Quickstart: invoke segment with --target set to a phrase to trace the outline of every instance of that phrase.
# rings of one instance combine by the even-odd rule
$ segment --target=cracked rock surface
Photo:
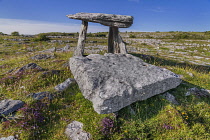
[[[144,100],[153,96],[167,91],[178,86],[182,82],[178,75],[166,69],[162,68],[146,63],[141,59],[132,55],[128,54],[108,54],[110,53],[104,55],[92,54],[86,57],[77,56],[70,58],[70,68],[79,87],[83,94],[85,98],[91,101],[96,112],[100,114],[105,114],[115,112],[135,102],[140,100]]]

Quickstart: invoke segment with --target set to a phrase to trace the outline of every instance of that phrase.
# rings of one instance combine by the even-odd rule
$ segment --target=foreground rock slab
[[[65,131],[65,133],[69,139],[74,140],[88,140],[92,137],[91,136],[89,133],[85,132],[82,130],[83,126],[83,125],[82,123],[77,121],[74,121],[68,125]]]
[[[179,76],[170,71],[144,62],[140,58],[133,56],[129,54],[108,54],[102,55],[96,54],[92,54],[86,57],[77,56],[70,58],[70,68],[73,75],[78,84],[81,91],[86,99],[92,101],[95,111],[100,114],[105,114],[115,112],[135,102],[140,100],[144,100],[153,96],[159,94],[176,87],[182,82]]]
[[[0,117],[5,116],[6,116],[22,107],[24,104],[25,103],[19,100],[6,99],[1,101],[0,102]]]

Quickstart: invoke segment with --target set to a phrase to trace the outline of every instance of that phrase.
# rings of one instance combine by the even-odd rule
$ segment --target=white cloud
[[[0,17],[0,32],[2,32],[8,34],[9,34],[14,31],[18,31],[21,34],[35,34],[49,32],[79,32],[80,30],[80,24],[74,24],[68,23],[70,24],[62,23],[57,23],[38,21],[29,20],[11,19],[1,19]],[[98,26],[96,25],[89,25],[88,28],[88,32],[101,32],[108,31],[108,27],[103,26],[98,24]]]

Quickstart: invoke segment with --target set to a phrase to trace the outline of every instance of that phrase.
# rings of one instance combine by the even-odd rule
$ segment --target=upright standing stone
[[[127,51],[125,42],[123,41],[121,36],[119,35],[118,34],[118,39],[120,51],[121,54],[127,54],[128,52]]]
[[[84,52],[85,43],[87,30],[88,26],[88,22],[86,21],[82,21],[81,29],[79,35],[78,43],[77,48],[75,51],[74,56],[83,56]]]
[[[114,44],[113,35],[113,31],[112,27],[109,27],[109,31],[108,42],[108,53],[114,53]]]
[[[119,36],[118,38],[119,34],[119,30],[118,27],[112,27],[113,32],[113,36],[114,44],[113,42],[114,46],[114,53],[120,53],[119,40],[118,42]]]
[[[127,54],[127,51],[126,46],[121,37],[119,34],[119,29],[116,27],[109,27],[113,30],[110,31],[114,32],[111,34],[113,34],[112,38],[113,36],[112,41],[113,39],[113,44],[114,52],[112,53],[116,53]],[[112,45],[111,43],[107,45]],[[112,37],[108,38],[111,39],[111,38]],[[109,46],[107,47],[110,48]]]

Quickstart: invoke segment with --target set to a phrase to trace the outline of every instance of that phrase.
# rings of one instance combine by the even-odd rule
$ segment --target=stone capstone
[[[8,114],[12,113],[20,108],[24,105],[24,102],[23,102],[19,100],[6,99],[1,101],[0,102],[0,117],[10,115]]]
[[[83,126],[83,125],[82,123],[77,121],[73,121],[72,123],[68,124],[67,129],[66,127],[65,133],[69,139],[74,140],[88,140],[92,137],[91,136],[89,133],[85,132],[82,130]]]
[[[77,14],[73,14],[67,15],[68,18],[81,20],[89,22],[92,22],[99,23],[106,26],[122,28],[126,28],[130,27],[133,23],[133,18],[132,16],[120,15],[111,14],[95,13],[75,13]]]
[[[146,63],[141,59],[132,55],[128,54],[113,54],[109,53],[104,55],[94,54],[88,55],[87,57],[77,56],[70,58],[70,69],[75,79],[78,84],[81,91],[86,99],[92,101],[95,111],[100,114],[105,114],[115,112],[135,102],[140,100],[144,100],[158,94],[166,92],[166,91],[176,87],[182,82],[178,75],[166,69],[162,68]]]

